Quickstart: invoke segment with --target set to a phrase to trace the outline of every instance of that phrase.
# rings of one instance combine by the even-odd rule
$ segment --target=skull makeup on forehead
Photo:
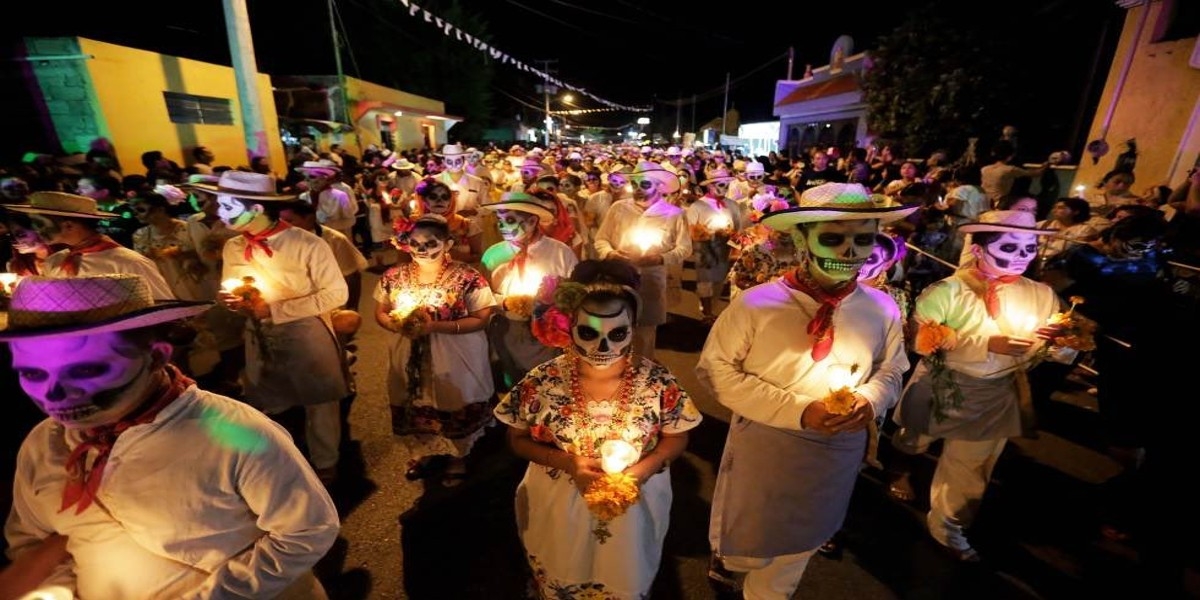
[[[979,260],[979,268],[986,273],[994,275],[1021,275],[1037,256],[1038,248],[1037,234],[1029,233],[1001,232],[993,239],[986,239],[991,236],[986,232],[972,234],[984,239],[973,247],[973,252]]]
[[[623,301],[614,298],[602,301],[586,301],[576,312],[574,325],[571,330],[572,341],[576,352],[584,362],[598,368],[608,368],[630,352],[634,325],[630,309]]]
[[[856,278],[875,246],[878,221],[873,219],[865,220],[848,220],[817,222],[802,226],[795,240],[798,248],[807,253],[810,273],[821,274],[834,281],[848,281]]]
[[[539,219],[537,215],[520,211],[500,209],[496,211],[497,216],[499,233],[504,240],[509,242],[520,243],[527,241],[537,228]]]
[[[407,242],[407,248],[414,261],[419,264],[429,264],[441,261],[452,245],[454,240],[442,240],[431,229],[418,227],[409,234]]]
[[[248,202],[230,195],[220,194],[217,198],[217,217],[229,228],[236,231],[242,231],[261,210],[252,210]]]

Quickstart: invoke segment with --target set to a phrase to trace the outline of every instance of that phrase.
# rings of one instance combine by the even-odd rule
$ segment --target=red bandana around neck
[[[707,196],[712,199],[717,208],[724,209],[726,206],[725,200],[721,197],[713,195]]]
[[[815,339],[812,351],[813,360],[818,362],[827,357],[832,348],[834,337],[833,315],[842,300],[857,288],[857,281],[852,280],[838,289],[831,292],[822,288],[806,273],[802,273],[799,267],[788,272],[783,279],[786,285],[808,295],[822,304],[808,325],[807,332]]]
[[[999,318],[1000,314],[1000,304],[998,296],[998,291],[999,287],[1012,283],[1020,279],[1022,275],[1005,275],[991,276],[974,267],[973,269],[967,269],[964,271],[981,284],[986,286],[982,294],[986,309],[989,316],[993,319]]]
[[[247,261],[251,260],[255,249],[263,251],[267,257],[273,257],[273,251],[267,243],[267,238],[290,227],[288,223],[284,221],[277,221],[273,226],[259,233],[255,234],[244,232],[242,234],[246,241],[246,245],[244,251],[244,257]]]
[[[68,253],[63,262],[61,267],[66,274],[71,277],[78,275],[82,260],[83,255],[113,249],[121,246],[106,235],[99,235],[80,244],[69,248]]]
[[[195,382],[179,371],[177,367],[167,364],[169,382],[129,415],[114,424],[84,431],[84,440],[72,450],[65,465],[69,478],[64,489],[60,512],[64,511],[76,504],[75,514],[80,514],[95,501],[109,455],[119,435],[134,426],[152,422],[160,412]],[[93,449],[99,451],[89,470],[86,465],[88,453]]]

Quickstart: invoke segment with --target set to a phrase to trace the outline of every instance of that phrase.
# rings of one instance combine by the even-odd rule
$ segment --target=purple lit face
[[[807,253],[809,258],[809,273],[819,281],[841,283],[857,278],[860,270],[869,258],[876,244],[875,238],[878,228],[878,221],[874,219],[818,222],[804,226],[800,233],[801,239],[796,239],[797,245]]]
[[[217,217],[229,228],[236,231],[243,231],[261,211],[261,206],[253,205],[232,196],[222,194],[217,196]],[[255,206],[259,210],[254,210]]]
[[[447,171],[455,175],[459,175],[464,169],[467,162],[467,155],[448,155],[443,158],[443,163],[445,166]]]
[[[861,269],[858,278],[861,281],[871,281],[890,268],[896,263],[894,248],[883,243],[877,243]]]
[[[88,335],[30,339],[11,342],[14,369],[25,392],[48,416],[68,429],[86,429],[115,423],[139,405],[147,394],[155,369],[164,364],[171,351],[170,344],[157,343],[148,350],[134,345],[116,332]]]
[[[45,247],[45,243],[35,230],[25,228],[15,224],[10,224],[9,228],[12,240],[12,246],[15,251],[21,254],[29,254],[35,252],[40,248]]]
[[[497,216],[499,233],[505,241],[518,244],[526,243],[538,227],[539,219],[538,215],[519,211],[501,209],[496,211]]]
[[[1021,275],[1037,255],[1038,249],[1037,235],[1030,233],[1017,233],[1005,232],[998,238],[983,246],[977,244],[972,247],[972,252],[978,260],[980,270],[990,275]]]

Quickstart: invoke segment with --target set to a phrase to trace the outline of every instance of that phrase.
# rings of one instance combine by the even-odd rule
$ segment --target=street
[[[971,537],[985,560],[979,565],[960,564],[945,556],[924,530],[927,488],[935,457],[926,455],[915,477],[918,499],[904,504],[887,497],[884,473],[868,467],[862,472],[844,529],[844,552],[840,558],[814,557],[796,597],[833,599],[940,598],[1049,598],[1110,597],[1135,592],[1133,550],[1098,536],[1097,505],[1103,482],[1119,472],[1118,465],[1100,451],[1094,401],[1080,388],[1057,392],[1039,438],[1012,441],[1001,460]],[[502,426],[493,428],[472,453],[469,480],[455,488],[404,480],[407,452],[391,432],[385,386],[388,333],[367,317],[358,336],[357,398],[353,404],[341,478],[332,490],[343,519],[342,537],[316,570],[333,599],[524,598],[526,567],[513,516],[513,492],[525,466],[505,449]],[[663,561],[652,597],[659,599],[716,599],[707,581],[709,504],[730,415],[698,383],[693,369],[705,335],[695,296],[686,290],[672,310],[671,320],[660,329],[658,360],[670,368],[706,417],[692,433],[687,453],[672,465],[674,501]],[[377,273],[365,274],[362,311],[369,316]],[[890,446],[883,440],[879,457],[887,464]]]

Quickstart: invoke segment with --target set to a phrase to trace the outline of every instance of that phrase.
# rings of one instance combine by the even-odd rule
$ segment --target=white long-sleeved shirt
[[[117,438],[104,471],[96,503],[77,515],[74,506],[60,512],[62,493],[68,478],[65,464],[72,449],[80,443],[80,434],[47,419],[33,429],[20,447],[15,475],[13,504],[5,529],[10,558],[21,554],[52,534],[66,535],[71,557],[43,585],[65,585],[81,598],[120,598],[124,600],[151,598],[272,598],[310,570],[334,543],[341,527],[334,503],[285,430],[250,406],[191,386],[150,423],[131,427]]]
[[[579,260],[571,249],[564,243],[547,236],[543,236],[529,246],[525,263],[525,272],[520,274],[511,260],[518,250],[516,246],[506,241],[499,242],[486,249],[482,259],[483,265],[491,265],[488,279],[502,313],[510,319],[528,321],[528,317],[509,313],[503,310],[504,299],[511,295],[534,295],[541,279],[534,276],[544,277],[548,276],[569,277]]]
[[[790,288],[780,279],[749,288],[737,296],[719,317],[707,338],[696,368],[699,379],[711,389],[718,401],[743,417],[780,429],[801,430],[801,416],[808,405],[830,394],[829,365],[858,365],[851,387],[869,401],[878,417],[898,402],[902,378],[910,365],[904,347],[903,326],[895,303],[886,292],[862,285],[842,300],[833,315],[834,341],[830,355],[816,363],[811,356],[813,338],[806,330],[809,321],[821,305],[805,293]]]
[[[77,275],[81,277],[108,274],[135,274],[141,276],[149,286],[152,297],[156,300],[175,300],[176,296],[154,262],[145,256],[131,249],[122,246],[115,248],[82,254]],[[44,274],[49,277],[62,278],[70,277],[62,267],[70,251],[64,249],[49,255],[45,263]]]
[[[245,257],[246,239],[242,235],[232,238],[224,245],[222,280],[252,276],[269,306],[273,323],[281,324],[327,313],[344,305],[348,297],[348,289],[336,259],[327,243],[314,234],[295,227],[289,227],[267,238],[267,243],[273,254],[270,258],[261,250],[254,250],[249,261]]]
[[[692,246],[689,228],[683,210],[662,199],[643,210],[631,199],[615,201],[607,211],[596,234],[594,243],[597,254],[603,259],[617,249],[635,258],[643,252],[634,242],[635,232],[642,228],[663,232],[663,236],[658,247],[665,265],[678,265],[692,254]]]
[[[319,222],[326,226],[337,230],[349,236],[355,223],[357,207],[352,195],[336,187],[328,187],[320,192],[316,201],[311,201],[311,192],[305,192],[301,197],[305,200],[313,203],[317,210],[317,217]]]

